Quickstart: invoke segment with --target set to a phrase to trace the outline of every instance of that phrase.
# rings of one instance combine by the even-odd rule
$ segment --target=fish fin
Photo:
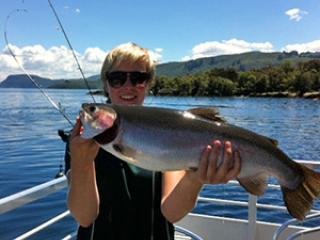
[[[124,150],[124,148],[122,144],[113,144],[113,146],[112,146],[115,151],[119,153],[123,154]]]
[[[126,160],[132,164],[137,164],[138,162],[136,158],[137,152],[137,151],[130,147],[122,144],[121,143],[117,143],[112,145],[114,151],[115,151],[123,156]]]
[[[199,117],[203,118],[207,120],[223,123],[227,122],[226,121],[226,120],[222,118],[219,114],[219,112],[216,108],[210,107],[212,108],[193,108],[186,111],[189,112]]]
[[[278,140],[267,137],[266,137],[273,145],[277,147],[278,145]]]
[[[261,196],[264,194],[268,186],[267,181],[268,177],[269,176],[263,173],[259,173],[261,174],[257,174],[257,175],[244,178],[239,178],[237,179],[242,187],[243,187],[250,193],[254,195]]]
[[[294,217],[299,220],[303,220],[312,207],[314,200],[319,197],[320,193],[320,174],[304,166],[301,166],[304,177],[304,180],[299,184],[297,188],[293,189],[290,189],[286,187],[282,186],[281,187],[283,194],[284,201],[289,213]]]

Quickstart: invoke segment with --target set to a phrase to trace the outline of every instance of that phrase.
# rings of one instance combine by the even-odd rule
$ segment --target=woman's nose
[[[130,73],[127,73],[126,77],[126,81],[123,86],[124,87],[133,87],[130,77]]]

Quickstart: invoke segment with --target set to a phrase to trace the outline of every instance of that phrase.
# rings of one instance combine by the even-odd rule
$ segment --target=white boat
[[[265,222],[257,220],[257,211],[264,208],[276,211],[286,211],[285,207],[266,204],[258,204],[256,196],[249,195],[248,201],[233,201],[221,199],[207,198],[199,197],[199,201],[211,202],[220,204],[241,206],[248,208],[248,219],[233,218],[191,213],[175,224],[176,228],[175,238],[181,240],[191,239],[200,240],[200,239],[211,240],[215,239],[220,240],[283,240],[285,239],[290,240],[296,239],[311,240],[320,240],[320,227],[308,227],[297,225],[298,221],[294,219],[289,220],[281,224],[275,223],[271,221]],[[4,198],[0,199],[0,214],[8,212],[58,191],[60,191],[67,187],[67,181],[65,176],[61,177]],[[27,239],[35,235],[41,231],[45,231],[49,226],[69,216],[70,212],[67,209],[60,214],[49,219],[45,222],[16,237],[15,240],[20,240]],[[320,211],[312,209],[304,222],[317,218],[320,219]],[[304,161],[300,160],[299,162],[313,168],[320,166],[320,162],[312,161]],[[76,234],[75,229],[70,229],[70,233],[65,236],[57,238],[65,240],[70,239],[75,239]],[[276,185],[269,185],[270,188],[280,188]],[[238,184],[234,181],[228,184]]]

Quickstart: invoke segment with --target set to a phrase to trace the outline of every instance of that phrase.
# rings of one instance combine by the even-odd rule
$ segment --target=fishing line
[[[69,123],[72,127],[74,126],[72,122],[68,117],[65,112],[65,111],[59,103],[57,104],[41,87],[25,69],[18,59],[17,58],[9,43],[8,39],[7,30],[7,25],[10,18],[12,14],[22,12],[26,13],[28,11],[25,9],[15,9],[8,14],[5,22],[4,35],[6,46],[11,56],[12,56],[19,67],[23,72],[32,82],[40,91],[46,98],[56,110],[58,110],[62,115]]]
[[[48,0],[49,5],[53,12],[63,34],[67,42],[70,49],[77,64],[79,70],[86,85],[87,89],[88,89],[90,94],[92,98],[94,103],[96,103],[94,97],[87,80],[85,77],[79,62],[74,50],[65,31],[61,21],[55,9],[50,0]]]
[[[77,64],[79,70],[86,85],[87,89],[88,89],[94,103],[96,103],[94,97],[87,80],[85,77],[79,62],[74,50],[61,22],[57,13],[50,0],[48,0],[49,5],[53,12],[57,21],[58,21],[59,25],[64,36],[72,53],[75,60]],[[95,225],[93,222],[90,236],[90,240],[93,239],[94,235],[94,231]]]

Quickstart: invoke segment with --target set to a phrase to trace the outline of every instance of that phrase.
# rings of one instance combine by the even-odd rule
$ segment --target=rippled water
[[[64,145],[57,134],[57,130],[70,128],[67,122],[48,102],[37,89],[0,89],[0,198],[53,179],[58,170],[64,155]],[[281,148],[293,159],[320,160],[320,101],[301,99],[247,98],[185,98],[163,97],[148,97],[146,105],[183,109],[204,106],[215,106],[229,122],[252,130],[278,140]],[[66,191],[48,196],[50,197],[37,201],[22,208],[0,216],[0,239],[11,239],[45,220],[49,217],[58,214],[66,209]],[[92,102],[91,97],[87,95],[85,90],[47,90],[55,100],[60,102],[71,119],[75,119],[83,102]],[[217,185],[205,187],[201,195],[221,198],[247,200],[248,195],[241,187]],[[208,214],[218,214],[222,216],[236,216],[246,218],[247,210],[240,208],[223,205],[214,205],[200,202],[196,212],[204,212]],[[76,224],[69,218],[62,223],[55,224],[45,232],[37,235],[34,239],[57,239],[69,232],[70,228],[75,228]],[[270,220],[280,222],[289,217],[286,213],[263,211],[258,211],[258,218],[262,220]],[[283,205],[281,194],[276,191],[269,190],[265,196],[258,201]],[[96,97],[97,102],[103,102],[103,97]]]

